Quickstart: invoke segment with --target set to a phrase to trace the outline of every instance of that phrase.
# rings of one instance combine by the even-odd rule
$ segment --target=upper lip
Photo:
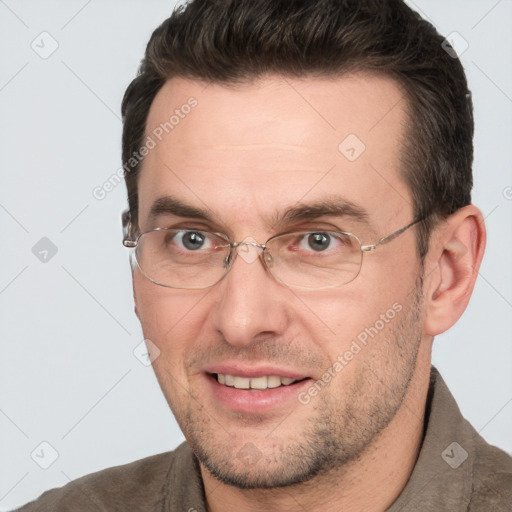
[[[211,374],[219,374],[235,376],[249,378],[253,378],[265,376],[270,376],[287,377],[296,380],[300,380],[306,378],[307,376],[297,371],[274,366],[272,365],[257,365],[251,366],[241,363],[230,363],[226,362],[224,363],[214,364],[205,368],[204,371]]]

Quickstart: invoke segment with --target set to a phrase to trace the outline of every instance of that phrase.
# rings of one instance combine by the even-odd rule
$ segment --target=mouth
[[[211,375],[216,379],[218,383],[225,386],[243,390],[261,390],[274,389],[283,386],[289,386],[305,379],[296,379],[274,375],[251,377],[237,376],[228,374],[216,373]]]
[[[292,372],[275,368],[245,369],[237,368],[231,366],[221,369],[211,369],[203,374],[206,378],[213,400],[214,408],[218,413],[220,407],[227,412],[273,415],[283,413],[292,408],[299,406],[298,396],[301,390],[310,384],[311,378]]]

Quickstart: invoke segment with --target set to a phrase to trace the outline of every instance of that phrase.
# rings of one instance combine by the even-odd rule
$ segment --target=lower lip
[[[306,379],[286,386],[282,385],[275,388],[269,388],[264,390],[244,389],[239,389],[223,385],[218,382],[215,376],[207,374],[206,379],[213,394],[215,399],[221,403],[227,408],[235,412],[259,414],[269,412],[284,404],[291,403],[298,403],[298,395],[302,389],[308,386],[310,379]]]

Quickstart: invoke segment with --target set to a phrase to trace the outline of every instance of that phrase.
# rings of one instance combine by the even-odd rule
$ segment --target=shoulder
[[[110,468],[87,475],[71,482],[63,487],[50,490],[44,493],[36,500],[16,510],[15,512],[89,512],[93,510],[98,512],[151,510],[160,509],[165,498],[165,489],[169,472],[183,447],[181,444],[176,450],[152,456],[127,464]]]
[[[479,436],[475,439],[475,459],[473,467],[473,490],[470,503],[469,511],[474,512],[487,511],[492,510],[498,512],[507,512],[511,510],[512,504],[512,457],[505,452],[495,447],[490,445]]]

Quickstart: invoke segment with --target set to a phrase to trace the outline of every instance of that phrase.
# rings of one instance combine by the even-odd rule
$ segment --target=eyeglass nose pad
[[[262,251],[262,247],[254,238],[250,237],[246,237],[243,241],[238,244],[235,249],[238,256],[247,263],[250,264],[254,263],[259,257]]]
[[[273,258],[271,254],[268,250],[268,249],[263,252],[262,257],[264,259],[264,263],[270,268],[273,264],[274,262]]]
[[[224,264],[224,268],[225,270],[229,269],[231,264],[233,260],[232,254],[230,251],[223,262]]]

